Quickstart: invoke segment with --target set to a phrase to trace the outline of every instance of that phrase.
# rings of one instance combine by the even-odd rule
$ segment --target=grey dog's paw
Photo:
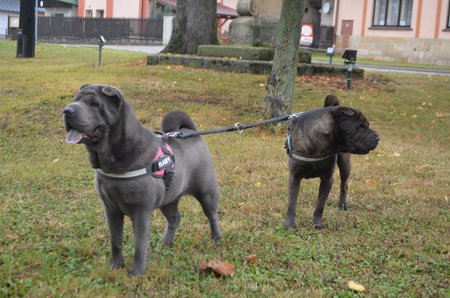
[[[110,265],[112,269],[120,269],[125,267],[124,259],[122,258],[120,258],[116,260],[111,259],[110,261]]]
[[[131,276],[140,276],[144,275],[144,273],[145,269],[136,269],[134,268],[127,273]]]

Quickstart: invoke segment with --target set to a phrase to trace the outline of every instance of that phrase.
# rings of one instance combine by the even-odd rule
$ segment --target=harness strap
[[[303,156],[301,152],[294,150],[292,147],[291,138],[291,134],[292,133],[288,132],[285,143],[285,147],[287,151],[288,156],[293,159],[300,161],[309,162],[315,162],[324,160],[336,155],[337,154],[332,154],[321,157],[307,157]]]
[[[152,162],[148,167],[128,172],[117,174],[119,173],[108,173],[99,168],[95,169],[96,173],[110,178],[119,179],[131,179],[150,174],[156,178],[162,178],[165,186],[166,190],[169,188],[174,174],[175,162],[175,157],[171,148],[168,144],[164,143],[158,150]]]
[[[159,148],[152,162],[151,167],[152,176],[158,178],[162,178],[167,191],[170,185],[174,174],[175,162],[175,157],[170,146],[166,143]]]

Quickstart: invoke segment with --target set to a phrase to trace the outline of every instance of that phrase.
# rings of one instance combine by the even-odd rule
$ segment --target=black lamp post
[[[347,88],[350,89],[352,88],[352,74],[353,66],[354,66],[356,62],[357,52],[356,50],[345,50],[343,55],[342,58],[344,58],[344,64],[348,65],[347,66]]]
[[[36,12],[35,1],[21,0],[20,3],[20,15],[19,26],[20,28],[18,34],[16,58],[34,58],[35,54],[35,17]]]

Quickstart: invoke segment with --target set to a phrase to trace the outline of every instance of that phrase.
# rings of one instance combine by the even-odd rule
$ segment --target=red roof
[[[218,18],[224,18],[231,19],[235,18],[239,15],[238,14],[236,10],[230,7],[224,5],[220,3],[217,3],[217,14]],[[173,9],[176,10],[177,4],[177,0],[157,0],[157,4],[164,6],[168,5],[172,6]]]

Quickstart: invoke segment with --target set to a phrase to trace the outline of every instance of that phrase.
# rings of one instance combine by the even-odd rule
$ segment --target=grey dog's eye
[[[91,103],[90,101],[90,106],[93,107],[99,107],[99,103],[92,101]]]

